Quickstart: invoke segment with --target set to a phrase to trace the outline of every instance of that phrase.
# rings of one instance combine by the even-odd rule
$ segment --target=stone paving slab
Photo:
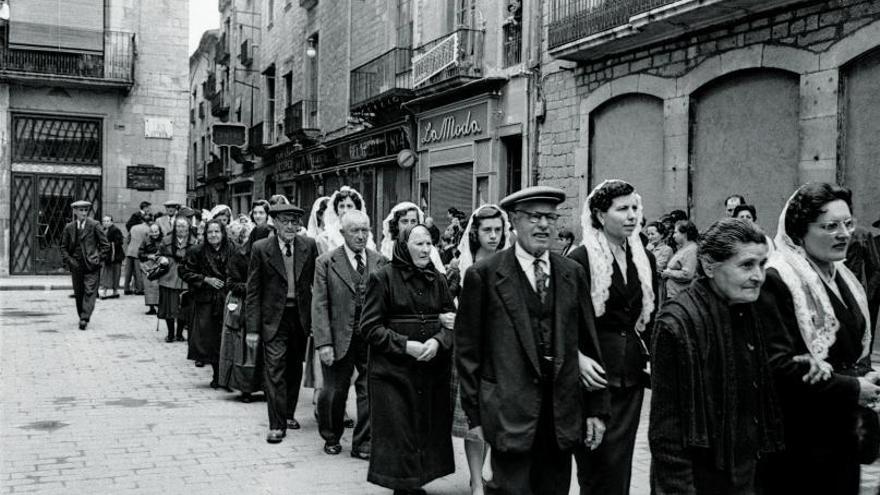
[[[263,441],[267,426],[266,402],[239,403],[233,394],[209,389],[210,368],[195,368],[185,357],[185,343],[164,344],[164,328],[156,333],[156,318],[144,315],[143,297],[125,296],[117,300],[99,301],[88,331],[77,331],[74,304],[64,291],[6,291],[0,297],[0,494],[35,493],[189,494],[387,494],[391,492],[365,482],[367,463],[350,457],[350,430],[344,439],[342,456],[325,456],[312,414],[311,390],[303,390],[297,415],[304,428],[291,432],[281,445],[270,445]],[[632,494],[647,494],[650,457],[645,433],[649,400],[645,401],[634,461]],[[445,495],[469,493],[462,441],[454,440],[457,472],[426,487],[430,494]],[[876,465],[866,470],[864,495],[872,492],[880,470]]]

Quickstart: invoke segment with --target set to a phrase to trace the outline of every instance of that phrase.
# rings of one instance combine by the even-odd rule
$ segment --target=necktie
[[[365,271],[365,266],[360,252],[355,254],[355,259],[357,267],[356,266],[357,272],[361,275],[363,275]]]
[[[286,257],[290,257],[292,256],[291,245],[289,242],[286,242],[285,245],[285,255]]]
[[[539,259],[535,259],[534,263],[535,289],[542,303],[545,301],[547,277],[545,272],[543,268],[543,260]]]

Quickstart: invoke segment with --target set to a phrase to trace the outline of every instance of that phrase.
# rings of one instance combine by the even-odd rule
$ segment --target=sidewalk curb
[[[72,284],[46,284],[18,285],[20,286],[12,285],[4,285],[0,284],[0,292],[5,291],[40,291],[47,290],[45,291],[54,290],[73,290]]]

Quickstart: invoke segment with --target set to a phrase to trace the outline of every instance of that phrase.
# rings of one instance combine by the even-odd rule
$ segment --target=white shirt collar
[[[343,248],[347,258],[352,267],[357,268],[357,262],[355,258],[356,254],[346,243],[343,243]],[[366,266],[366,254],[364,249],[360,254],[362,261]]]
[[[282,254],[284,254],[285,246],[286,242],[281,235],[277,235],[277,239],[280,247],[282,251]],[[292,239],[289,243],[291,246],[291,250],[293,250],[294,241]]]
[[[533,272],[533,265],[536,257],[529,253],[517,242],[515,245],[515,255],[523,270],[528,274]],[[550,263],[549,250],[543,253],[538,259],[542,260],[545,265],[547,274],[549,277],[550,269]]]

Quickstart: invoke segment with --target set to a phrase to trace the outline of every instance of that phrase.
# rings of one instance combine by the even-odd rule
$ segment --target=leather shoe
[[[323,448],[324,452],[329,455],[337,455],[341,452],[342,448],[339,443],[330,443],[328,440],[325,444]]]
[[[276,429],[270,429],[266,437],[266,441],[271,444],[275,444],[280,443],[285,436],[284,430]]]
[[[287,427],[288,429],[297,430],[301,428],[301,427],[297,420],[295,419],[288,419],[287,422]]]
[[[86,329],[88,322],[87,320],[81,319],[79,322],[79,330],[86,330]]]
[[[354,420],[350,418],[345,418],[343,422],[343,424],[344,428],[348,428],[349,429],[354,428],[355,424]]]
[[[352,450],[351,453],[351,457],[363,460],[369,460],[370,458],[370,451]]]

